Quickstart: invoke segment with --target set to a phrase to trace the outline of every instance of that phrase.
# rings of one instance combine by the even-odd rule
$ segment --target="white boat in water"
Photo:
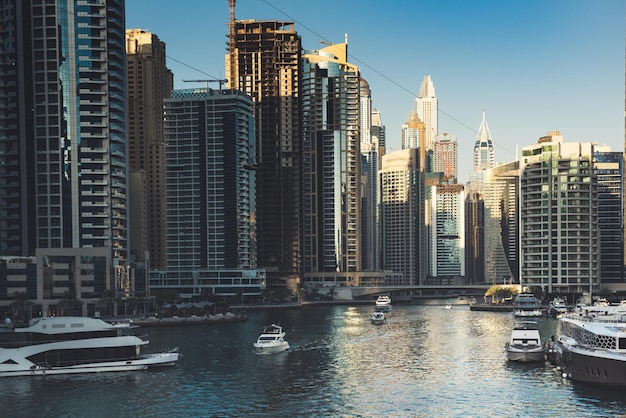
[[[548,314],[551,316],[556,316],[568,312],[568,307],[564,299],[560,297],[557,296],[552,299],[548,306]]]
[[[513,300],[514,311],[514,316],[519,317],[536,317],[543,316],[543,312],[540,300],[531,293],[519,293]]]
[[[281,326],[274,324],[265,327],[255,343],[253,345],[257,354],[271,354],[285,351],[289,349],[289,345],[285,338],[286,334]]]
[[[525,321],[516,321],[513,328],[509,342],[505,344],[508,360],[512,361],[527,362],[536,362],[543,361],[545,357],[545,352],[541,340],[536,321],[523,320]]]
[[[153,354],[141,354],[140,349],[150,342],[135,335],[128,334],[131,328],[137,328],[128,323],[111,324],[100,319],[85,317],[47,317],[32,319],[28,327],[16,328],[6,323],[0,330],[0,377],[35,375],[70,374],[96,372],[143,370],[153,367],[173,366],[178,361],[179,353],[175,350]]]
[[[379,310],[384,310],[388,311],[391,310],[391,298],[387,295],[379,295],[375,303],[376,308]]]
[[[372,324],[379,325],[383,324],[386,322],[386,318],[383,311],[374,311],[372,314],[370,319]]]
[[[548,358],[564,368],[566,374],[571,380],[602,385],[626,387],[626,308],[619,306],[586,306],[566,314],[560,315],[558,320],[556,340],[548,343]]]

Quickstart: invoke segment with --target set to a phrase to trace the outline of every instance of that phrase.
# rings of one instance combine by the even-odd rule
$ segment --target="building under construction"
[[[269,287],[287,286],[294,290],[300,273],[300,249],[301,207],[300,203],[301,178],[300,157],[301,145],[299,81],[301,70],[301,38],[295,31],[293,22],[275,21],[234,20],[234,0],[230,0],[229,49],[226,59],[226,73],[228,77],[228,87],[242,90],[251,96],[255,103],[255,119],[256,161],[252,168],[256,170],[256,203],[257,267],[266,269]]]

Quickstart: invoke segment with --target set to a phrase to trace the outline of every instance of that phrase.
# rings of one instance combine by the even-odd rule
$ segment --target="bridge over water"
[[[483,296],[490,285],[441,286],[431,285],[422,285],[418,286],[381,286],[377,287],[357,286],[322,288],[318,289],[320,294],[328,294],[332,291],[334,299],[339,300],[344,299],[348,300],[357,299],[366,299],[382,293],[401,298],[421,297],[456,297],[464,295]]]

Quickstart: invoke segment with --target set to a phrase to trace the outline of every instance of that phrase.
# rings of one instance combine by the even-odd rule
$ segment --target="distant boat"
[[[375,303],[377,309],[381,310],[385,310],[387,311],[391,310],[391,298],[387,295],[379,295]]]
[[[452,306],[450,304],[446,304],[448,305],[445,305],[445,309],[452,309]]]
[[[380,325],[385,323],[386,322],[386,318],[383,312],[381,311],[374,311],[372,314],[370,319],[372,324],[376,325]]]
[[[541,340],[539,331],[537,326],[537,322],[525,320],[526,321],[517,321],[514,325],[509,342],[505,344],[508,360],[512,361],[527,362],[537,362],[545,360],[545,352]]]
[[[520,293],[513,299],[514,313],[515,317],[536,317],[543,316],[543,311],[541,305],[541,301],[537,298],[531,293]]]
[[[560,314],[566,313],[568,310],[567,304],[563,298],[557,296],[552,299],[548,306],[548,314],[551,316],[556,316]]]
[[[274,324],[265,327],[255,343],[253,345],[257,354],[269,354],[282,352],[289,349],[289,345],[285,338],[286,334],[281,326]]]

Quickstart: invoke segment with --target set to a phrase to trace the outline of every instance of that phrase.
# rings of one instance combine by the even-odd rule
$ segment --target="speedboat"
[[[0,377],[34,375],[71,374],[94,372],[142,370],[153,367],[174,366],[179,356],[177,349],[154,354],[140,354],[141,348],[149,344],[147,340],[131,334],[129,330],[136,327],[127,322],[121,323],[109,323],[97,318],[81,317],[46,317],[32,319],[27,327],[21,328],[6,324],[0,329]]]
[[[386,322],[386,318],[383,311],[374,311],[371,316],[371,323],[376,325],[380,325],[385,323]]]
[[[375,303],[376,308],[380,310],[384,310],[388,311],[391,310],[391,298],[387,295],[379,295]]]
[[[253,345],[257,354],[271,354],[285,351],[289,349],[289,344],[284,338],[286,334],[281,326],[274,324],[265,327],[255,343]]]
[[[549,358],[564,369],[564,375],[574,381],[611,386],[626,387],[626,308],[619,306],[586,306],[575,309],[576,311],[558,316],[556,340],[549,342]]]
[[[448,309],[452,309],[452,305],[448,304],[443,308]]]
[[[535,321],[523,320],[525,321],[516,321],[513,328],[509,342],[507,342],[505,347],[509,361],[530,362],[536,362],[543,361],[545,357],[545,351],[541,341],[539,330]]]

